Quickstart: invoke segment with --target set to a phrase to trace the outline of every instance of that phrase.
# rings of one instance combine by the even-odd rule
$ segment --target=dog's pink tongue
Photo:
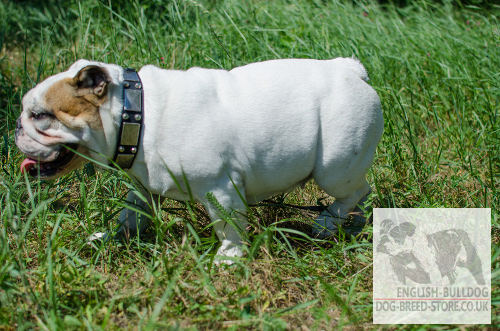
[[[34,160],[29,158],[27,158],[23,160],[20,166],[21,173],[22,173],[26,170],[30,170],[28,169],[32,167],[38,162]]]

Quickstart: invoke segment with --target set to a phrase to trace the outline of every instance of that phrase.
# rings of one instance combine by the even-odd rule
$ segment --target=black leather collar
[[[142,83],[138,74],[134,69],[127,68],[124,70],[123,93],[123,106],[118,137],[118,141],[113,160],[116,165],[123,169],[127,169],[131,168],[138,151],[143,123],[143,113],[144,103],[143,99],[144,93]]]

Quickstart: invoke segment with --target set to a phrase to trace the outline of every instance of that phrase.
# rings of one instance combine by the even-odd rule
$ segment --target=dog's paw
[[[217,265],[231,265],[235,263],[235,259],[242,257],[244,253],[240,245],[235,244],[228,240],[223,240],[220,247],[217,252],[215,261],[213,262]]]
[[[356,236],[361,232],[363,228],[366,223],[366,219],[356,210],[352,213],[348,219],[344,219],[337,217],[333,216],[328,210],[324,210],[313,222],[312,229],[312,233],[313,237],[321,239],[326,239],[335,235],[339,233],[339,228],[342,228],[343,232],[348,235],[352,236]]]
[[[98,242],[106,241],[108,238],[108,234],[104,232],[96,232],[87,238],[87,245],[91,245],[95,243],[100,243]]]
[[[332,215],[328,210],[324,210],[313,222],[312,229],[312,233],[313,237],[321,239],[325,239],[333,236],[338,233],[338,229],[342,224],[344,220],[337,217],[332,216]]]

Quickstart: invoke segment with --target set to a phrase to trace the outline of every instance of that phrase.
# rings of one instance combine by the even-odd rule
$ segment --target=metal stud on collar
[[[113,160],[120,168],[125,169],[131,168],[139,147],[143,121],[143,107],[144,103],[143,98],[144,93],[142,83],[138,74],[134,69],[128,68],[124,70],[123,76],[124,80],[123,85],[123,105],[120,125],[117,146]]]

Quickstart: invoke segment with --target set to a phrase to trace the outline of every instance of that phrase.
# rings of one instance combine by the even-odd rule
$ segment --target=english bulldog
[[[368,76],[362,64],[353,58],[337,58],[332,60],[290,59],[274,60],[248,64],[231,70],[207,69],[195,67],[188,70],[166,70],[150,65],[143,66],[136,75],[118,65],[79,60],[66,71],[48,78],[26,93],[22,101],[23,110],[17,122],[16,144],[27,157],[21,164],[22,170],[44,178],[55,178],[83,165],[89,158],[101,163],[117,165],[117,156],[126,156],[124,170],[152,195],[184,201],[193,198],[202,203],[213,221],[215,231],[221,243],[217,254],[223,258],[239,257],[244,254],[245,234],[247,230],[246,206],[281,192],[288,191],[311,178],[328,194],[335,198],[335,202],[324,210],[313,223],[313,235],[325,237],[335,233],[370,190],[365,176],[370,166],[383,131],[383,120],[380,100],[374,89],[367,84]],[[133,233],[142,226],[131,211],[125,208],[120,216],[121,230]],[[214,197],[231,215],[231,222],[226,222],[210,197]],[[140,204],[140,200],[131,192],[127,200]],[[127,138],[133,147],[123,145]],[[123,137],[126,130],[131,138]],[[131,130],[124,127],[134,124]]]

